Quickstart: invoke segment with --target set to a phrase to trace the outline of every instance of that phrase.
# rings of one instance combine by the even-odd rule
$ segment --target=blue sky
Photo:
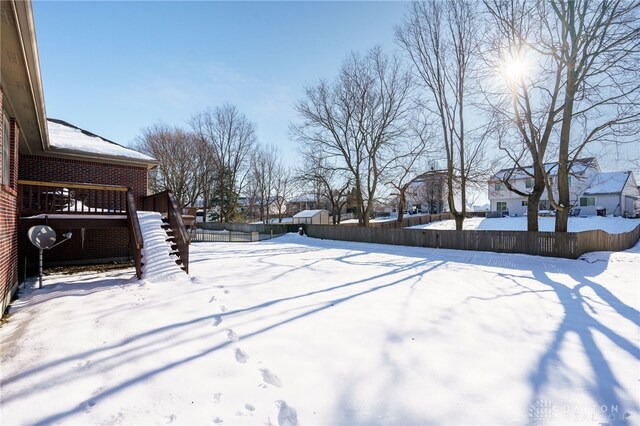
[[[346,55],[352,50],[365,51],[378,44],[390,52],[395,49],[393,27],[400,22],[408,4],[404,2],[179,2],[175,1],[109,2],[78,2],[34,1],[33,5],[47,111],[49,117],[62,119],[122,144],[130,144],[143,128],[160,121],[174,125],[185,125],[192,114],[227,101],[235,104],[256,124],[259,142],[278,145],[284,152],[295,152],[295,145],[289,141],[288,123],[295,118],[293,103],[302,96],[304,87],[322,78],[333,78]]]

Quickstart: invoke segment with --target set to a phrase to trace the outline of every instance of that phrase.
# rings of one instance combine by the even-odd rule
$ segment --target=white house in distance
[[[601,172],[596,159],[592,158],[577,159],[571,168],[569,180],[571,207],[580,209],[580,215],[595,215],[598,208],[606,209],[606,213],[620,216],[625,215],[634,216],[634,205],[640,200],[640,195],[634,175],[629,171]],[[523,216],[527,211],[527,199],[507,189],[504,180],[508,179],[512,186],[524,192],[528,192],[533,187],[532,166],[524,168],[503,169],[497,172],[489,182],[488,195],[492,211],[500,211],[513,216]],[[557,163],[545,163],[545,167],[554,188],[557,175]],[[539,210],[551,210],[546,189],[541,197]],[[554,199],[558,197],[554,190]]]

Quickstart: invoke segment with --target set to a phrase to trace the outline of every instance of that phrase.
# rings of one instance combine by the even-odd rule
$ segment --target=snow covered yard
[[[1,424],[453,424],[584,424],[640,422],[639,394],[640,324],[640,248],[621,253],[592,253],[579,260],[390,246],[320,240],[290,234],[270,241],[244,244],[192,244],[191,279],[150,282],[135,281],[132,270],[98,274],[48,277],[42,290],[31,290],[13,304],[9,321],[0,328],[2,348]]]
[[[609,216],[605,217],[592,216],[590,217],[570,217],[568,223],[568,232],[578,232],[596,229],[600,229],[612,234],[629,232],[636,228],[640,224],[640,220]],[[527,217],[521,217],[489,218],[472,217],[464,220],[463,227],[466,230],[510,230],[527,231]],[[411,227],[413,229],[455,229],[455,220],[445,220]],[[545,232],[553,232],[555,228],[555,217],[539,217],[538,222],[540,231]]]

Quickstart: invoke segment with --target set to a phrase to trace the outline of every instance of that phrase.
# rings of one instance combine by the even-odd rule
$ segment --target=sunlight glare
[[[519,80],[525,76],[526,72],[526,67],[524,61],[515,59],[511,59],[506,62],[503,67],[503,73],[506,78],[511,81],[515,81]]]

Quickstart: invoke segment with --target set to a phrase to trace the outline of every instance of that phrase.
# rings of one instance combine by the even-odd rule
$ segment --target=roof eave
[[[38,153],[48,148],[48,137],[45,106],[35,30],[35,26],[31,2],[11,0],[3,3],[10,7],[3,9],[11,14],[11,23],[3,26],[8,32],[7,40],[3,42],[3,55],[11,51],[17,54],[14,65],[8,63],[7,68],[3,67],[3,80],[5,70],[10,81],[6,82],[4,89],[9,93],[9,98],[13,99],[14,113],[21,130],[20,146],[22,151],[26,151],[30,153]]]

